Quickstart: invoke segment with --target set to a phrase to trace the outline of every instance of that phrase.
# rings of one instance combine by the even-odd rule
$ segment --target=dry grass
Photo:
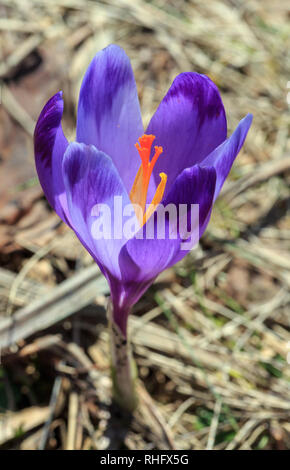
[[[130,449],[172,448],[181,449],[290,449],[290,376],[287,358],[290,354],[289,301],[290,270],[289,167],[289,112],[287,83],[290,77],[289,5],[287,1],[185,0],[174,1],[106,0],[99,2],[80,0],[0,0],[0,78],[2,87],[0,117],[0,260],[0,344],[2,348],[2,366],[0,370],[0,448],[56,448],[97,449],[126,447]],[[140,408],[130,422],[110,406],[109,389],[110,385],[104,307],[108,290],[98,271],[71,234],[47,208],[35,176],[31,138],[35,121],[44,102],[59,89],[64,89],[65,110],[64,123],[66,134],[73,138],[78,91],[83,73],[96,51],[112,42],[121,44],[132,59],[145,125],[175,76],[180,72],[193,70],[209,75],[220,88],[227,112],[230,133],[246,112],[254,113],[254,122],[244,148],[233,168],[230,179],[216,205],[210,225],[198,249],[171,270],[161,276],[135,308],[130,325],[140,380]]]

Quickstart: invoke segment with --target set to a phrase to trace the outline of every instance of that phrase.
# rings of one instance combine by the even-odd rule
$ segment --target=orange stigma
[[[162,199],[166,185],[167,177],[166,173],[160,173],[161,180],[157,188],[151,203],[146,212],[145,211],[147,198],[147,194],[151,175],[158,158],[163,151],[162,146],[154,146],[155,153],[150,162],[150,156],[152,144],[155,138],[155,135],[147,135],[145,134],[139,138],[139,143],[135,144],[141,159],[141,165],[136,176],[130,193],[130,197],[132,204],[136,205],[136,214],[141,226],[143,225],[155,210]]]

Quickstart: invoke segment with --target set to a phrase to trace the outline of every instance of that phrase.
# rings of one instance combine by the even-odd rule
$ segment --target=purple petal
[[[242,119],[234,132],[231,137],[224,142],[202,161],[201,165],[204,167],[213,166],[215,167],[217,174],[217,180],[214,198],[215,201],[217,198],[224,182],[229,173],[235,159],[242,147],[252,122],[253,117],[250,113],[244,118]]]
[[[91,144],[111,157],[129,193],[141,162],[136,149],[135,144],[140,136],[144,134],[135,80],[129,59],[123,50],[115,45],[111,45],[98,53],[92,61],[84,77],[80,92],[77,122],[77,141],[87,144]]]
[[[126,333],[127,319],[130,309],[140,298],[160,272],[177,262],[187,254],[189,250],[181,249],[182,238],[170,239],[158,239],[155,231],[153,239],[146,239],[146,227],[148,223],[158,216],[159,207],[147,223],[141,230],[144,239],[139,239],[137,235],[124,245],[119,256],[119,263],[122,275],[122,283],[112,279],[110,284],[114,308],[115,320],[125,335]],[[202,168],[196,166],[185,170],[176,180],[164,204],[174,204],[178,207],[180,203],[188,206],[185,219],[188,219],[191,204],[199,204],[199,237],[203,233],[211,211],[216,178],[216,174],[214,168]],[[166,232],[167,236],[171,230],[170,223],[166,223]],[[189,220],[185,220],[190,229]]]
[[[44,107],[37,122],[34,134],[34,144],[36,168],[42,188],[49,203],[64,221],[69,224],[66,197],[62,175],[62,162],[64,153],[68,145],[61,126],[61,122],[63,111],[63,107],[62,92],[59,92],[50,99]]]
[[[154,170],[155,180],[159,182],[158,174],[162,171],[168,175],[166,194],[168,193],[177,176],[184,169],[199,163],[211,152],[226,139],[227,133],[226,117],[222,101],[217,87],[208,77],[195,73],[183,73],[176,77],[149,124],[146,133],[156,135],[156,145],[161,145],[164,152],[159,158]]]
[[[164,208],[171,203],[177,207],[177,221],[179,221],[181,204],[187,205],[182,228],[178,222],[177,237],[170,239],[169,233],[172,234],[175,227],[175,221],[166,219],[165,239],[159,239],[157,230],[161,228],[156,222],[159,216],[163,206],[159,206],[156,211],[142,229],[143,239],[138,238],[140,233],[126,243],[120,254],[120,264],[124,271],[123,276],[124,279],[128,278],[145,285],[152,280],[162,271],[176,262],[176,258],[181,259],[188,251],[181,247],[181,243],[186,239],[181,236],[186,229],[186,223],[189,232],[193,230],[194,225],[194,220],[190,222],[191,204],[199,204],[199,232],[198,236],[194,233],[196,242],[198,240],[205,229],[205,224],[211,211],[216,179],[216,173],[214,168],[202,168],[197,165],[185,170],[177,178],[168,196],[163,203]],[[146,238],[147,225],[155,222],[152,239]],[[128,257],[132,262],[126,264],[126,257]]]
[[[122,236],[116,239],[113,232],[115,223],[114,202],[116,196],[121,197],[121,206],[117,211],[117,215],[122,213],[124,206],[130,203],[126,190],[112,161],[108,156],[91,145],[76,143],[71,143],[65,152],[63,164],[63,173],[72,227],[79,238],[98,264],[108,279],[113,278],[121,279],[120,270],[118,260],[120,250],[126,241]],[[106,211],[104,210],[102,205],[106,205]],[[117,227],[122,228],[122,224]]]

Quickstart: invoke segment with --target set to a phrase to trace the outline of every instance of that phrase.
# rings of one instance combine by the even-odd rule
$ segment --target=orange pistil
[[[166,185],[167,177],[166,173],[160,173],[161,180],[156,190],[155,194],[149,207],[145,213],[148,189],[151,175],[158,158],[163,151],[162,146],[154,146],[155,153],[150,162],[150,156],[152,144],[155,138],[155,135],[147,135],[145,134],[139,138],[139,143],[135,144],[141,159],[141,165],[136,176],[130,193],[130,197],[132,204],[136,205],[136,214],[141,226],[146,223],[146,222],[162,199]]]

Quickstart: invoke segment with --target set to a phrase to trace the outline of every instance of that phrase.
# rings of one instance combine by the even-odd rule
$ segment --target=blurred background
[[[289,180],[290,156],[289,132],[290,122],[290,10],[288,0],[210,0],[112,0],[96,1],[74,0],[0,0],[0,308],[0,449],[290,449],[290,335],[289,314],[290,256]],[[72,233],[48,206],[36,177],[32,138],[36,120],[45,102],[60,89],[64,92],[64,131],[69,140],[74,140],[77,99],[81,79],[92,57],[111,42],[125,48],[134,68],[145,126],[176,75],[187,70],[207,74],[219,87],[227,111],[229,134],[249,111],[255,115],[252,128],[213,212],[211,222],[198,248],[174,268],[163,273],[134,309],[130,325],[140,380],[140,408],[128,423],[110,404],[110,382],[105,310],[108,288],[98,269]]]

